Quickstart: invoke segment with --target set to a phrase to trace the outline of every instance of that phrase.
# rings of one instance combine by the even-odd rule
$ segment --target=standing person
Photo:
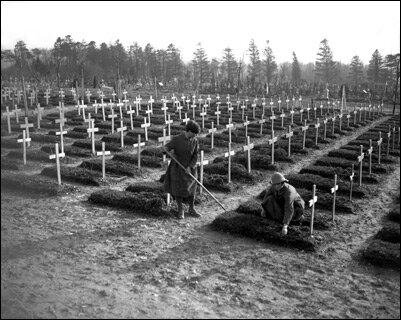
[[[195,121],[191,120],[187,122],[186,131],[173,137],[165,146],[166,151],[174,150],[174,158],[187,169],[185,171],[173,160],[171,161],[166,173],[164,183],[164,191],[171,194],[176,199],[178,207],[178,219],[184,219],[184,212],[182,203],[184,198],[190,198],[190,204],[188,213],[196,217],[200,217],[200,214],[196,212],[194,207],[195,203],[195,197],[197,185],[196,181],[188,174],[185,172],[190,172],[193,176],[197,177],[196,163],[198,154],[199,144],[196,136],[200,131],[200,126]]]
[[[271,185],[266,191],[264,198],[261,204],[262,208],[262,216],[276,221],[283,224],[281,235],[287,235],[288,227],[290,221],[299,222],[301,223],[304,219],[304,212],[305,202],[293,186],[289,184],[287,179],[279,172],[275,172],[272,176],[270,181]]]

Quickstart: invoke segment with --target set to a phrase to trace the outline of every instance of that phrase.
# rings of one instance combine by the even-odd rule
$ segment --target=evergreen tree
[[[368,66],[367,77],[368,81],[372,84],[378,84],[382,82],[384,67],[384,65],[382,57],[378,50],[376,49],[373,54]]]
[[[196,51],[194,53],[194,58],[192,61],[193,68],[194,74],[194,89],[198,90],[202,90],[204,85],[208,80],[208,73],[209,63],[205,50],[201,47],[201,43],[198,43],[198,47]]]
[[[238,66],[231,48],[228,47],[224,49],[224,53],[223,60],[221,67],[222,75],[222,80],[224,84],[224,87],[228,89],[232,89],[236,86],[236,82],[237,70]]]
[[[336,63],[333,59],[333,54],[328,44],[328,40],[324,38],[321,42],[321,47],[319,48],[318,57],[316,61],[315,71],[315,75],[317,78],[325,83],[330,83],[336,76],[337,72]]]
[[[348,78],[351,84],[355,86],[358,86],[363,83],[363,71],[364,67],[358,55],[357,55],[352,58],[352,59],[348,76]]]
[[[277,63],[275,61],[275,56],[274,56],[271,48],[269,45],[269,41],[267,40],[266,42],[267,46],[264,50],[263,53],[265,57],[265,59],[263,62],[266,80],[267,84],[269,85],[271,84],[278,69]]]
[[[298,85],[300,84],[301,80],[301,71],[297,57],[294,51],[293,54],[292,71],[292,80],[293,84]]]

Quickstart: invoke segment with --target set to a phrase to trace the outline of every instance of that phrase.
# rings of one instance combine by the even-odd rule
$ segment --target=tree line
[[[206,93],[255,94],[279,94],[283,91],[303,94],[310,92],[324,96],[327,90],[332,91],[340,90],[340,85],[346,85],[347,91],[362,94],[367,92],[396,101],[399,84],[400,54],[388,54],[383,57],[378,50],[374,51],[368,65],[363,64],[358,55],[353,56],[349,64],[344,64],[335,60],[327,39],[322,40],[318,49],[316,61],[305,64],[299,62],[294,51],[292,62],[276,63],[274,53],[268,40],[261,54],[253,39],[250,41],[248,50],[249,64],[244,64],[244,56],[236,57],[232,49],[228,47],[223,50],[222,57],[209,59],[205,50],[199,42],[191,62],[185,63],[178,48],[173,44],[168,45],[167,49],[156,49],[149,43],[143,48],[136,42],[126,48],[118,39],[112,44],[101,43],[98,47],[95,41],[75,41],[68,35],[63,38],[58,37],[52,49],[29,49],[23,41],[17,42],[13,50],[1,50],[2,72],[2,82],[15,78],[29,80],[36,83],[42,82],[55,84],[58,88],[68,86],[80,87],[82,91],[89,86],[98,87],[104,84],[111,86],[120,94],[122,86],[131,85],[135,88],[151,88],[162,85],[166,89],[182,92],[191,91]]]

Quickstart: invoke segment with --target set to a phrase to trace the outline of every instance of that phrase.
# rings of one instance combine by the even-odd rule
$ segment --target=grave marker
[[[58,144],[57,142],[55,145],[55,154],[49,156],[49,159],[56,159],[56,163],[57,173],[58,184],[61,185],[61,178],[60,167],[60,163],[59,158],[64,157],[65,157],[65,153],[63,152],[59,153]]]
[[[303,131],[303,145],[302,149],[305,149],[306,133],[307,129],[308,131],[309,126],[307,124],[307,120],[304,120],[305,125],[301,127],[302,133]]]
[[[174,121],[170,119],[170,114],[168,114],[168,121],[165,122],[165,123],[168,127],[168,134],[170,137],[171,133],[171,125],[173,122]],[[149,124],[150,126],[150,121]],[[147,139],[146,140],[147,142]]]
[[[294,133],[295,132],[291,131],[291,125],[289,125],[288,128],[288,133],[285,134],[285,137],[288,138],[288,157],[290,157],[290,153],[291,137],[292,137]]]
[[[391,127],[389,124],[389,130],[387,134],[387,147],[386,158],[390,157],[389,156],[389,152],[391,139]]]
[[[313,230],[314,218],[315,208],[315,204],[317,201],[316,190],[316,186],[314,183],[312,193],[312,198],[313,199],[309,200],[309,207],[313,206],[312,207],[311,217],[310,226],[310,237],[313,237]]]
[[[381,162],[381,145],[383,140],[382,139],[381,135],[381,131],[379,131],[379,138],[377,142],[378,148],[378,164],[382,163]]]
[[[362,176],[363,162],[364,156],[363,149],[363,145],[360,145],[360,156],[357,157],[359,165],[359,186],[363,185],[362,184]]]
[[[274,113],[272,109],[271,113],[272,111],[272,116],[270,116],[270,118],[272,122],[272,126],[271,127],[272,131],[274,131],[274,120],[276,119],[276,115],[275,117]]]
[[[231,156],[235,155],[235,154],[234,150],[231,150],[231,143],[229,143],[228,150],[229,150],[227,154],[226,152],[224,155],[224,157],[228,157],[228,183],[231,183]]]
[[[141,124],[141,128],[144,128],[145,134],[145,142],[148,141],[148,133],[147,128],[150,127],[150,122],[148,123],[146,122],[146,118],[144,118],[144,124]]]
[[[221,111],[219,111],[219,105],[217,105],[217,108],[215,113],[214,114],[216,115],[217,121],[217,127],[219,127],[219,116],[221,113]]]
[[[120,120],[120,128],[117,128],[117,132],[121,132],[121,148],[124,148],[124,131],[128,130],[127,129],[126,125],[125,127],[123,121],[124,120]]]
[[[243,124],[245,128],[245,142],[246,144],[248,133],[248,126],[250,123],[248,120],[248,116],[246,116],[246,119],[244,123]]]
[[[18,143],[22,143],[23,145],[23,162],[25,166],[26,164],[26,143],[29,143],[31,140],[31,138],[26,138],[26,133],[24,129],[23,131],[23,137],[22,139],[18,139],[17,142]]]
[[[202,132],[204,129],[204,118],[206,115],[206,113],[203,107],[203,112],[200,113],[200,115],[202,118]]]
[[[352,194],[353,182],[354,174],[355,176],[354,169],[354,164],[352,164],[351,170],[352,174],[350,176],[350,201],[352,201]]]
[[[247,150],[247,159],[248,169],[248,173],[251,173],[251,149],[255,148],[253,142],[251,145],[250,141],[250,137],[248,136],[246,137],[247,141],[247,143],[244,147],[243,145],[243,151],[246,152]]]
[[[182,119],[182,122],[186,124],[187,126],[187,124],[190,119],[190,118],[187,117],[187,113],[183,113],[185,114],[185,118]]]
[[[331,188],[331,193],[333,193],[333,198],[332,215],[332,221],[334,224],[335,216],[335,209],[336,193],[337,189],[338,191],[337,178],[337,174],[335,174],[334,177],[334,186],[335,187]]]
[[[372,139],[369,139],[369,150],[368,148],[367,152],[369,155],[369,175],[373,174],[372,173],[371,169],[372,165],[372,151],[373,153]]]
[[[25,117],[25,124],[20,124],[20,128],[22,129],[26,129],[26,135],[27,139],[29,139],[30,138],[29,133],[29,128],[30,128],[34,127],[33,123],[28,123],[28,117]],[[28,142],[28,147],[30,147],[30,142],[31,140],[27,140]]]
[[[104,181],[105,177],[105,157],[106,155],[110,155],[110,151],[105,151],[105,142],[102,142],[102,151],[96,153],[97,156],[101,155],[102,157],[102,178]]]
[[[111,109],[111,115],[108,115],[108,118],[111,118],[112,126],[112,133],[114,133],[114,118],[117,118],[117,116],[118,115],[114,114],[114,109]]]
[[[215,148],[214,147],[214,134],[217,130],[217,128],[214,128],[214,122],[212,121],[211,125],[211,129],[208,130],[209,133],[211,133],[211,149]]]
[[[49,101],[50,95],[49,97],[50,91],[47,91],[50,89],[47,89],[44,96],[46,100],[46,105],[50,104],[49,103]],[[17,95],[18,99],[17,100],[19,104],[20,99],[20,95]]]
[[[324,120],[323,119],[324,129],[324,134],[323,139],[326,140],[327,126],[328,119],[326,116]]]
[[[9,107],[7,105],[6,108],[6,112],[3,112],[2,115],[7,117],[7,123],[8,129],[8,133],[11,134],[11,126],[10,117],[13,113],[9,111]]]
[[[89,124],[89,129],[87,129],[87,132],[91,134],[92,150],[92,154],[95,155],[96,155],[95,146],[95,132],[98,132],[99,130],[99,128],[95,128],[94,125],[94,119],[90,119]]]
[[[318,143],[318,134],[320,125],[319,118],[316,119],[316,124],[314,126],[316,130],[315,145],[319,144]]]
[[[231,133],[233,127],[233,131],[235,129],[234,124],[234,122],[233,124],[231,118],[229,118],[229,124],[226,125],[226,127],[229,131],[229,144],[231,145],[232,140],[231,137]]]
[[[260,128],[260,135],[262,135],[263,127],[263,125],[266,121],[267,120],[263,118],[263,114],[261,120],[260,120],[257,122],[261,125]]]
[[[122,108],[120,107],[124,106],[124,103],[121,102],[121,99],[118,99],[118,104],[117,102],[116,106],[119,107],[120,115],[121,120],[123,117],[122,112]]]
[[[202,185],[203,183],[203,176],[204,170],[203,168],[205,164],[206,166],[209,162],[208,160],[204,160],[204,150],[201,150],[200,153],[200,161],[196,163],[199,167],[200,165],[200,181]],[[200,188],[199,193],[202,194],[202,192],[203,188]]]
[[[171,140],[171,136],[166,136],[166,130],[167,129],[163,128],[163,137],[159,137],[158,140],[158,142],[162,142],[163,150],[164,148],[164,147],[166,143],[167,142]],[[166,154],[163,154],[163,164],[166,160]]]
[[[271,164],[274,164],[274,143],[277,142],[278,138],[278,136],[274,137],[274,131],[272,131],[272,139],[269,139],[268,142],[269,146],[271,143],[272,147],[272,151],[271,162],[272,160]]]
[[[141,146],[145,146],[145,142],[142,142],[141,144],[141,136],[142,135],[138,134],[138,143],[134,144],[133,145],[134,148],[138,147],[138,169],[140,169],[141,161],[140,157],[141,153]],[[145,127],[145,133],[147,136],[147,133],[146,126]],[[146,125],[146,123],[146,118],[144,118],[145,122]]]

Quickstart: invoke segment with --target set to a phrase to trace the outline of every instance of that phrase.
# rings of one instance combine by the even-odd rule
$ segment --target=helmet
[[[283,182],[288,182],[288,180],[280,173],[276,172],[272,175],[271,180],[271,184],[277,184]]]

